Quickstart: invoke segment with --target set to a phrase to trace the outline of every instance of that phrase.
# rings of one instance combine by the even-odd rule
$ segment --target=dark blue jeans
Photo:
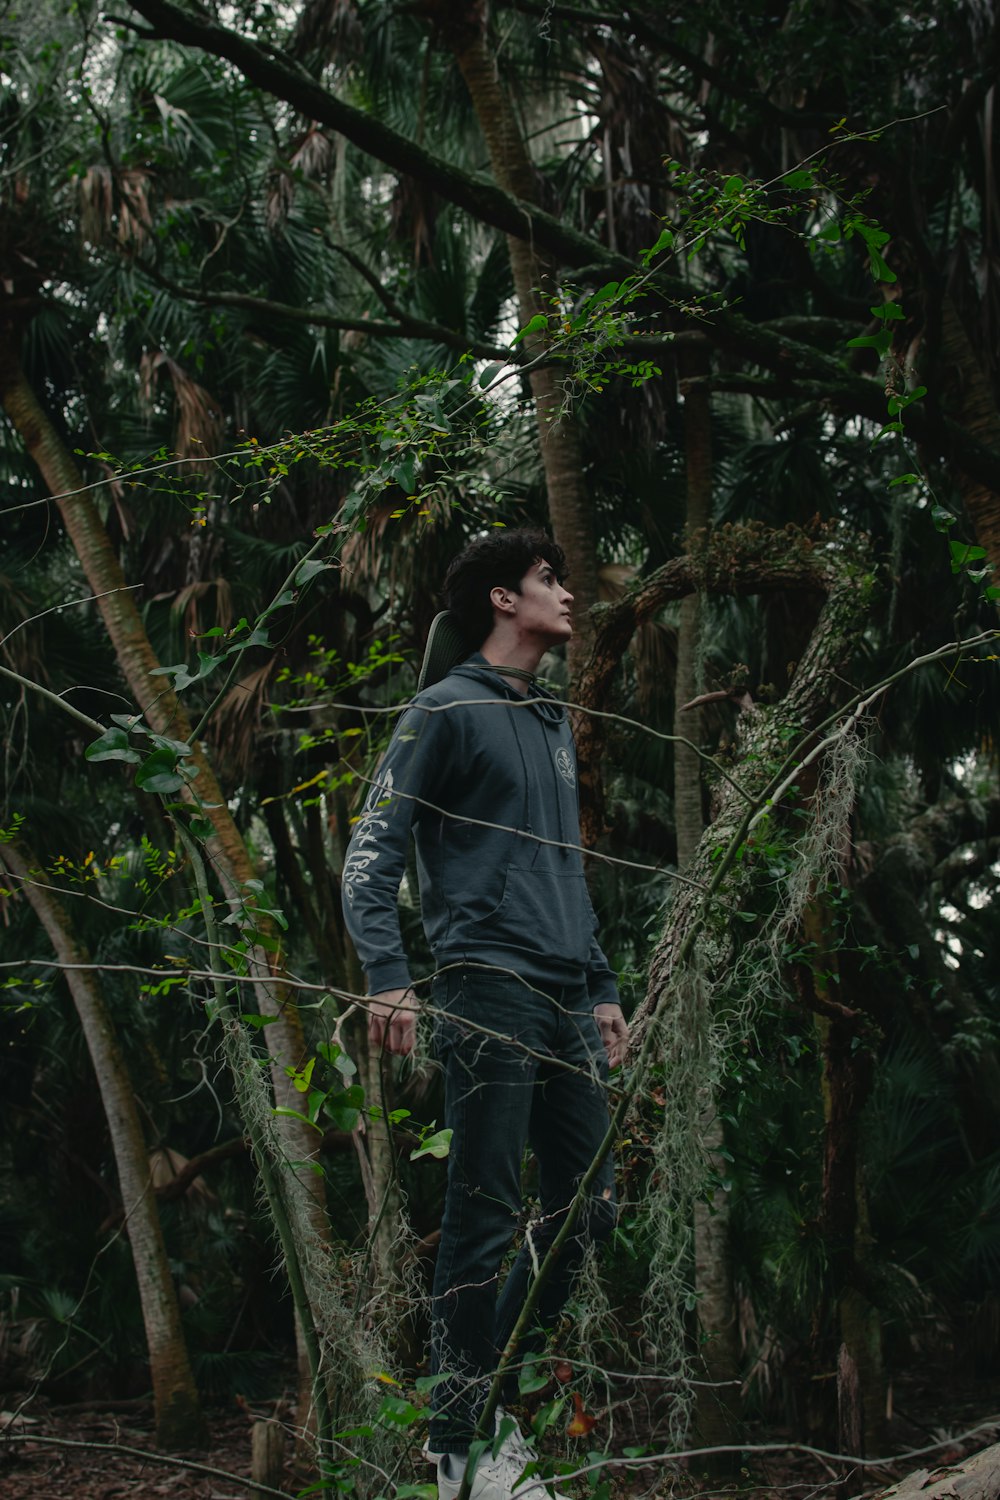
[[[530,1285],[607,1130],[609,1115],[605,1091],[607,1062],[584,980],[542,991],[503,971],[465,967],[447,971],[435,980],[435,1047],[445,1078],[445,1126],[453,1131],[448,1164],[448,1182],[432,1305],[432,1372],[449,1376],[434,1389],[429,1447],[458,1454],[466,1452],[500,1354],[515,1326]],[[519,1347],[516,1362],[541,1344],[564,1304],[587,1243],[608,1237],[615,1220],[613,1169],[608,1158],[541,1297],[534,1326]],[[540,1212],[526,1227],[525,1240],[497,1296],[501,1264],[522,1218],[521,1158],[529,1141],[538,1163]],[[504,1395],[509,1401],[518,1388],[515,1372]]]

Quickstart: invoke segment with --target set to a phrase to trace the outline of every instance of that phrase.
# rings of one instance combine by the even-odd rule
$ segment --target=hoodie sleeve
[[[356,824],[345,857],[342,881],[344,920],[361,960],[371,994],[409,986],[411,979],[402,939],[397,905],[412,823],[420,814],[420,800],[436,801],[441,769],[445,763],[444,736],[455,731],[443,722],[451,716],[411,707],[400,720],[373,781]]]
[[[591,937],[588,959],[585,972],[589,994],[594,1007],[600,1004],[620,1004],[616,974],[612,969],[598,941],[597,934],[599,923],[588,891],[586,897],[593,929]]]
[[[621,1004],[618,991],[617,976],[611,968],[599,944],[596,935],[591,938],[590,952],[586,972],[587,985],[593,1007],[601,1004]]]

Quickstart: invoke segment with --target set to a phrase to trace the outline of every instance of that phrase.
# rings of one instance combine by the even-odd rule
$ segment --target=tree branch
[[[337,97],[284,55],[214,23],[205,15],[184,10],[171,0],[130,0],[134,7],[156,28],[158,35],[227,59],[242,72],[249,82],[291,105],[309,119],[328,126],[385,165],[433,187],[442,196],[486,224],[532,244],[564,265],[576,268],[599,263],[609,275],[626,278],[636,273],[633,261],[609,250],[544,210],[509,193],[479,175],[468,173]],[[849,376],[841,361],[727,310],[705,313],[698,323],[712,343],[776,374],[790,385],[810,381],[836,387],[838,405],[880,423],[885,420],[885,394],[880,380]],[[912,436],[943,456],[956,460],[970,477],[1000,491],[1000,455],[973,438],[955,422],[908,407],[906,422]],[[690,304],[691,287],[660,267],[651,274],[650,286],[679,307]]]
[[[301,308],[254,295],[222,291],[199,292],[179,285],[146,264],[141,268],[161,287],[182,299],[197,305],[235,308],[285,323],[292,322],[347,332],[356,332],[376,337],[424,339],[481,357],[516,364],[524,360],[519,351],[471,340],[466,335],[433,322],[411,317],[398,307],[393,308],[399,320],[396,324],[372,319],[339,317],[316,307]]]
[[[755,524],[722,526],[690,538],[690,552],[666,563],[611,604],[600,605],[595,612],[594,644],[575,688],[575,700],[588,711],[604,707],[623,656],[636,630],[669,603],[702,589],[712,593],[741,596],[767,592],[805,591],[827,593],[835,573],[832,559],[805,533],[792,528],[780,533]],[[581,842],[590,849],[603,831],[600,767],[606,732],[605,721],[593,713],[576,714],[574,724],[579,762]]]

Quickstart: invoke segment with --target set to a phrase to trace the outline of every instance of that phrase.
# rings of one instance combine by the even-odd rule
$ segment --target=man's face
[[[543,560],[537,560],[520,581],[520,592],[516,596],[516,619],[523,632],[548,646],[568,640],[572,634],[571,606],[574,598],[561,584],[551,564]]]

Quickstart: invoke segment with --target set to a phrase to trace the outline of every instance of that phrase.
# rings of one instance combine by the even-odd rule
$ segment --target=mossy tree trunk
[[[46,878],[37,858],[22,841],[4,846],[1,857],[45,931],[60,964],[66,966],[65,977],[83,1030],[107,1121],[123,1205],[125,1225],[133,1258],[147,1344],[154,1400],[157,1445],[168,1450],[202,1447],[208,1437],[190,1364],[151,1179],[150,1164],[131,1080],[96,973],[87,968],[91,958],[76,936],[58,893]]]
[[[707,1383],[698,1388],[695,1423],[700,1446],[725,1446],[734,1440],[734,1410],[738,1389],[739,1354],[736,1309],[731,1266],[729,1197],[721,1185],[727,1174],[722,1123],[714,1101],[704,1113],[700,1126],[704,1150],[715,1184],[693,1207],[694,1271],[700,1360]],[[693,744],[674,744],[674,803],[678,871],[688,869],[704,832],[702,762],[693,746],[701,743],[704,717],[700,707],[687,707],[700,691],[699,664],[704,599],[700,591],[690,592],[679,603],[673,732]],[[680,362],[686,466],[686,532],[691,539],[706,529],[711,522],[713,478],[711,398],[705,383],[684,387],[685,378],[707,376],[711,365],[708,343],[685,346]],[[716,1472],[732,1470],[733,1455],[722,1455],[713,1466]]]

